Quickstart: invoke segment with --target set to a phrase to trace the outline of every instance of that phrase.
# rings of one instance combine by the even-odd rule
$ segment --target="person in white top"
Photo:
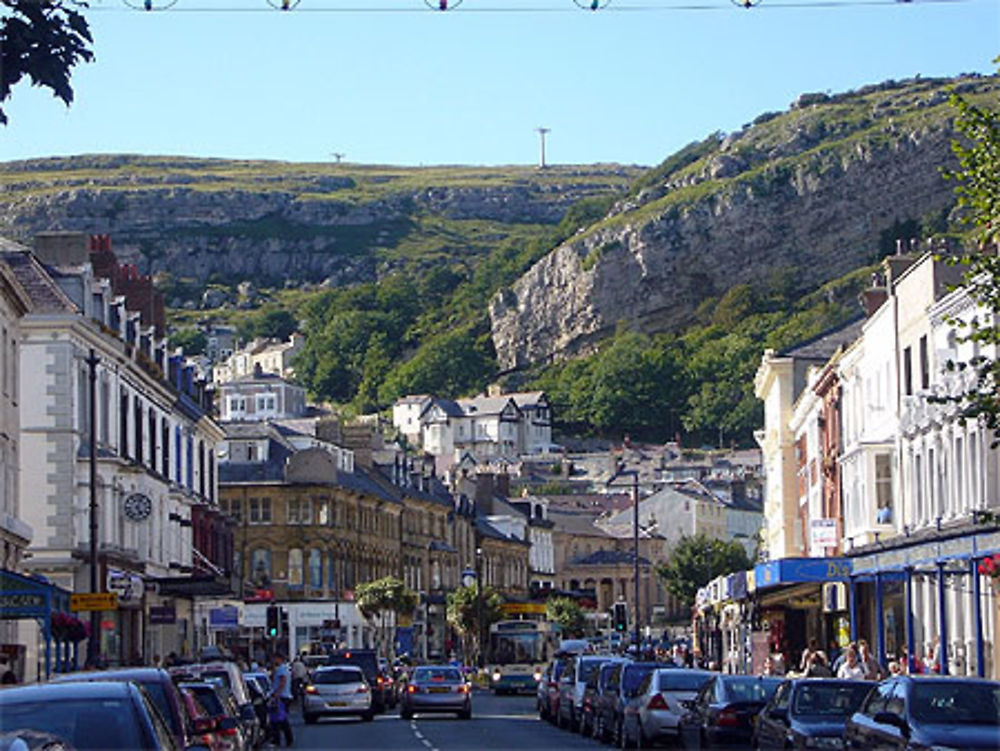
[[[843,679],[860,680],[865,680],[865,670],[859,661],[857,651],[852,647],[848,647],[845,652],[845,658],[837,672],[837,678]]]

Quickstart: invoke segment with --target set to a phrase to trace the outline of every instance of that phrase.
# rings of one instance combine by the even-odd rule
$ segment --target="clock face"
[[[151,501],[148,496],[140,493],[134,493],[126,497],[124,504],[124,512],[126,517],[132,521],[142,521],[149,517],[152,509]]]

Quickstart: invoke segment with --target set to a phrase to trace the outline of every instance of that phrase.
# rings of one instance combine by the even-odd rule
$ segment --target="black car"
[[[594,719],[599,729],[594,733],[604,740],[610,735],[619,745],[624,737],[623,728],[625,715],[630,701],[635,699],[639,687],[648,674],[663,665],[655,662],[626,662],[613,666],[606,687],[601,693],[597,710]]]
[[[53,679],[54,682],[130,681],[138,684],[144,688],[175,736],[178,744],[183,747],[193,742],[193,727],[184,709],[182,700],[168,672],[162,669],[149,667],[138,667],[96,671],[88,671],[66,674]]]
[[[872,688],[872,684],[864,681],[818,678],[789,679],[778,687],[771,699],[757,717],[753,747],[762,751],[774,749],[838,749],[843,748],[844,723],[861,705]]]
[[[178,751],[181,747],[144,689],[132,682],[112,680],[56,683],[14,687],[0,691],[0,738],[8,742],[15,738],[42,733],[79,751],[105,751],[109,749],[133,749],[147,751]]]
[[[370,686],[372,693],[372,707],[375,712],[384,712],[391,703],[390,696],[392,685],[387,676],[383,674],[376,651],[369,649],[349,649],[332,652],[324,663],[328,666],[345,665],[354,665],[361,668]]]
[[[680,733],[685,748],[709,748],[723,746],[749,747],[752,739],[754,719],[758,713],[769,701],[784,679],[780,677],[762,677],[739,675],[720,674],[711,679],[699,692],[695,699],[687,703],[687,713],[681,718]]]
[[[969,678],[897,676],[877,684],[859,710],[846,721],[845,747],[851,749],[926,751],[930,749],[1000,749],[1000,682]]]
[[[616,662],[610,662],[603,665],[598,672],[597,685],[592,693],[591,716],[589,723],[592,737],[598,740],[604,741],[608,740],[615,727],[613,723],[613,706],[619,691],[622,671],[629,661],[624,659]]]

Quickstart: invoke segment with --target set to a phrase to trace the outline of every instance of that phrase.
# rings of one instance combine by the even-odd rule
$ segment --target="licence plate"
[[[343,707],[347,706],[347,703],[342,701],[333,701],[331,702],[327,702],[327,707]]]
[[[432,687],[428,690],[432,693],[448,693],[452,690],[447,687]]]

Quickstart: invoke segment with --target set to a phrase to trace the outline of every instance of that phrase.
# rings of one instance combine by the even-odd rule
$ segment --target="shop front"
[[[70,593],[39,577],[28,576],[0,568],[0,620],[17,622],[19,636],[30,631],[32,638],[41,642],[38,655],[30,655],[25,643],[0,643],[0,652],[5,658],[5,670],[11,670],[20,683],[33,674],[40,679],[50,676],[59,657],[60,643],[53,631],[53,624],[59,620],[53,616],[69,614],[70,610]],[[26,624],[22,626],[21,621],[35,621],[37,629]],[[37,667],[28,663],[33,657],[37,662]]]

